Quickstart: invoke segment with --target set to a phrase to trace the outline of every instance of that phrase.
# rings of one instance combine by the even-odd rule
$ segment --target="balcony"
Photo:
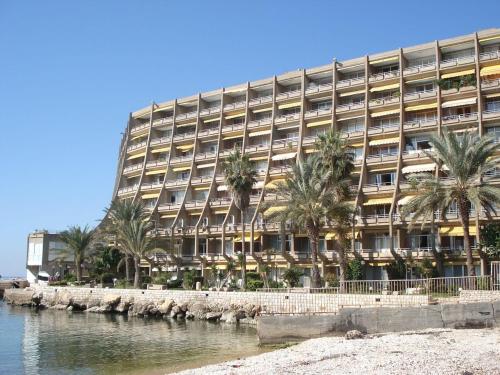
[[[191,162],[193,157],[193,155],[185,155],[187,156],[182,156],[172,157],[170,161],[170,164],[175,164]]]
[[[351,87],[355,87],[361,85],[363,85],[365,82],[365,77],[358,77],[360,78],[347,79],[338,81],[336,84],[336,88],[339,89],[347,88]]]
[[[351,132],[345,131],[340,131],[340,137],[344,139],[350,139],[354,138],[361,137],[364,135],[364,131],[360,130],[362,131],[349,131]]]
[[[169,144],[170,143],[172,138],[170,137],[163,137],[159,138],[156,138],[151,140],[150,142],[150,146],[163,145]]]
[[[253,120],[249,122],[248,123],[247,125],[248,129],[251,129],[266,126],[270,125],[272,123],[272,119],[273,118],[270,117],[266,118],[258,120]]]
[[[211,115],[218,114],[220,113],[221,107],[219,106],[214,106],[216,107],[206,108],[200,111],[200,116],[207,116]]]
[[[437,117],[433,117],[435,118],[422,119],[407,121],[403,124],[404,131],[405,130],[413,130],[431,127],[437,126]]]
[[[250,107],[259,105],[272,102],[273,98],[273,95],[269,95],[265,96],[254,98],[249,101],[249,105]]]
[[[368,129],[368,135],[383,134],[388,133],[395,132],[399,131],[399,124],[385,124],[387,125],[375,126],[370,126]]]
[[[171,117],[161,118],[153,121],[153,124],[152,122],[153,127],[169,124],[172,124],[173,120],[173,116],[169,116]]]
[[[205,176],[200,176],[192,177],[191,182],[192,185],[207,184],[211,183],[213,178],[213,176],[209,175]]]
[[[488,61],[493,60],[500,59],[500,51],[496,50],[498,51],[486,52],[479,54],[479,61]]]
[[[332,91],[333,87],[332,83],[326,83],[324,84],[318,84],[320,85],[314,84],[309,84],[305,92],[306,95],[311,95],[313,94],[327,92]]]
[[[318,136],[308,136],[303,138],[302,145],[307,145],[314,144],[318,138]]]
[[[215,158],[217,156],[217,152],[215,151],[212,151],[208,152],[200,153],[196,154],[195,159],[196,161],[207,160]]]
[[[134,184],[136,185],[120,188],[117,193],[118,193],[119,196],[127,194],[132,193],[138,190],[139,186],[139,184]]]
[[[441,91],[442,96],[447,96],[461,93],[459,94],[470,92],[474,92],[476,91],[476,87],[472,86],[463,86],[465,87],[456,88],[452,88],[444,90]]]
[[[171,180],[166,180],[164,183],[165,187],[172,187],[183,186],[187,184],[189,180],[188,178],[183,178],[179,179]]]
[[[373,215],[369,215],[361,217],[361,219],[362,223],[366,225],[383,224],[388,224],[389,222],[389,218],[390,218],[389,214],[377,214]]]
[[[482,114],[484,120],[497,119],[500,117],[500,107],[498,108],[491,109],[487,110],[484,110]]]
[[[230,148],[223,150],[222,149],[219,153],[219,157],[226,157],[230,155],[232,153],[237,149],[241,151],[241,147],[237,148],[233,147],[234,148]]]
[[[305,119],[309,119],[318,117],[323,116],[331,115],[332,113],[332,108],[330,108],[326,109],[310,110],[304,113],[306,114],[304,115]]]
[[[192,139],[195,137],[195,133],[193,130],[192,132],[188,132],[180,134],[176,134],[173,138],[173,141],[180,141],[185,140]]]
[[[146,147],[147,143],[147,141],[144,141],[130,146],[127,148],[127,152],[131,152]]]
[[[241,124],[235,124],[227,125],[222,128],[222,133],[226,133],[241,130],[243,130],[245,126],[243,123],[239,123]]]
[[[432,71],[436,69],[436,61],[432,63],[424,64],[408,67],[403,70],[403,75],[406,76],[411,75],[428,72]]]
[[[188,209],[198,208],[202,208],[205,206],[206,200],[192,200],[190,201],[186,201],[185,204],[185,208]]]
[[[149,122],[146,123],[134,126],[135,127],[131,128],[130,133],[133,134],[141,131],[142,130],[149,128]]]
[[[181,121],[196,118],[198,112],[196,111],[191,111],[191,112],[180,114],[175,117],[176,122],[177,121]]]
[[[123,174],[127,174],[135,171],[142,170],[143,163],[137,163],[133,165],[131,165],[129,166],[124,168],[123,173]]]
[[[276,102],[294,98],[300,97],[301,93],[301,90],[295,90],[291,91],[280,93],[276,96]]]
[[[271,167],[269,170],[269,175],[273,176],[278,175],[285,175],[293,170],[291,166],[281,166],[279,167]]]
[[[366,161],[367,164],[373,164],[385,162],[396,162],[398,158],[398,153],[392,153],[390,154],[381,154],[371,155],[367,156]]]
[[[276,124],[291,123],[300,119],[300,113],[294,113],[296,114],[283,115],[276,118],[275,121]]]
[[[394,184],[366,184],[362,186],[362,189],[363,193],[373,193],[386,192],[390,192],[394,190],[395,186]]]
[[[338,105],[336,109],[336,113],[341,113],[353,110],[357,110],[365,108],[365,103],[364,101],[360,101],[362,102],[350,103],[346,104]]]
[[[298,139],[299,138],[296,137],[292,138],[288,138],[276,140],[274,140],[272,144],[272,148],[273,150],[278,149],[289,148],[296,147],[298,144]]]
[[[424,91],[408,93],[405,93],[404,98],[405,101],[411,101],[425,99],[429,98],[433,98],[437,96],[437,91],[435,90],[426,90]]]
[[[219,131],[219,127],[217,125],[216,127],[212,127],[200,130],[199,129],[198,136],[200,138],[205,137],[213,135],[218,135]]]
[[[231,198],[213,198],[209,201],[210,207],[216,207],[229,206],[231,203]]]
[[[442,121],[443,125],[467,123],[472,121],[476,121],[478,120],[478,116],[477,112],[472,112],[474,113],[455,115],[442,116]]]
[[[260,144],[256,145],[250,145],[245,148],[245,152],[249,152],[249,153],[261,151],[265,151],[269,150],[269,144]]]
[[[449,59],[441,61],[440,65],[440,69],[442,69],[460,66],[471,64],[475,62],[475,55],[469,55],[471,56],[466,56],[457,58]]]
[[[228,111],[245,108],[246,106],[246,101],[240,101],[238,102],[227,104],[224,105],[224,111]]]
[[[406,150],[402,152],[402,156],[403,160],[407,161],[414,160],[424,160],[422,159],[428,160],[429,157],[427,156],[426,152],[432,152],[432,151],[431,147],[430,149],[422,150]]]
[[[393,79],[399,77],[400,73],[399,69],[394,71],[386,72],[384,72],[371,75],[370,74],[369,81],[370,83],[383,81]]]
[[[181,203],[163,203],[158,206],[158,211],[162,212],[166,211],[177,210],[181,207]]]
[[[157,167],[166,166],[168,162],[166,158],[162,158],[154,161],[151,161],[147,162],[146,167],[147,168],[153,168]]]
[[[500,79],[495,79],[491,80],[483,79],[481,82],[481,89],[488,89],[499,88],[500,86]]]
[[[369,102],[369,108],[374,108],[392,104],[396,104],[400,102],[400,97],[395,96],[392,96],[383,98],[375,99],[371,99]]]
[[[163,187],[163,183],[158,182],[155,182],[151,183],[143,183],[141,186],[141,191],[154,190],[158,190],[162,188]]]

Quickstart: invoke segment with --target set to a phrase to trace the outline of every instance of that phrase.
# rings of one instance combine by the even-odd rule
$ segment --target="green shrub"
[[[276,280],[271,280],[267,283],[269,284],[269,288],[284,288],[284,286],[283,282],[275,281]]]
[[[155,284],[167,285],[168,282],[171,276],[171,274],[169,273],[162,273],[152,278],[152,283]]]
[[[132,286],[132,284],[128,283],[126,279],[119,279],[121,280],[117,280],[117,282],[115,284],[115,288],[124,289],[131,288]]]
[[[264,283],[262,280],[250,279],[251,280],[247,280],[247,290],[254,291],[259,288],[263,288],[264,287]]]
[[[364,271],[364,267],[363,265],[359,259],[354,259],[348,263],[347,272],[347,279],[350,280],[361,280],[363,279]]]
[[[247,281],[252,280],[261,280],[260,274],[256,272],[248,272],[247,271],[246,276]]]
[[[188,271],[184,271],[183,276],[183,281],[182,285],[184,289],[191,290],[193,289],[194,285],[194,279],[196,275],[196,271],[192,270]]]
[[[100,278],[100,282],[103,284],[113,284],[113,280],[115,277],[116,276],[112,273],[103,273]]]
[[[76,281],[76,275],[72,273],[66,273],[68,274],[64,275],[63,280],[67,282],[72,282]]]
[[[399,259],[390,262],[386,267],[387,273],[388,273],[388,277],[390,280],[394,280],[405,279],[406,277],[406,264],[403,260]]]
[[[167,288],[172,289],[177,289],[182,287],[183,285],[183,281],[182,279],[179,279],[175,280],[171,280],[167,281]]]
[[[330,288],[331,287],[338,287],[339,285],[339,281],[336,274],[332,273],[328,273],[325,277],[325,282],[327,282]]]
[[[283,274],[283,278],[287,283],[290,287],[294,287],[298,285],[300,278],[303,274],[303,272],[297,268],[295,267],[291,267],[286,270]]]
[[[147,275],[143,275],[142,278],[142,283],[149,284],[150,284],[152,279],[151,276]]]

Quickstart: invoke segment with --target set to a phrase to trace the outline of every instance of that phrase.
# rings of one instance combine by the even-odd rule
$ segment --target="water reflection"
[[[0,331],[2,335],[0,346],[0,373],[53,374],[65,374],[69,373],[82,374],[150,373],[162,373],[254,354],[261,352],[257,345],[256,333],[254,327],[228,325],[194,321],[179,321],[130,318],[126,316],[77,313],[69,313],[65,311],[42,311],[38,313],[28,309],[14,308],[0,304]],[[5,337],[9,338],[10,342],[6,342]]]

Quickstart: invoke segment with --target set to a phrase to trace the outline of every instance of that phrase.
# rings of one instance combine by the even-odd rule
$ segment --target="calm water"
[[[27,308],[11,307],[0,301],[0,374],[160,374],[260,353],[265,350],[258,347],[255,328],[250,327],[189,321],[185,322],[140,319],[114,315],[91,314],[49,310],[37,312]]]

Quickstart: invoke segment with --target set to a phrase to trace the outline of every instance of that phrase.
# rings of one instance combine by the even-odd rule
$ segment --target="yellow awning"
[[[192,211],[188,212],[189,217],[190,216],[193,216],[200,215],[202,211]]]
[[[146,155],[146,152],[141,152],[143,153],[137,153],[139,154],[132,155],[127,158],[127,160],[131,160],[143,157]]]
[[[393,137],[391,138],[387,138],[369,141],[369,146],[374,146],[390,144],[394,144],[399,143],[399,137]]]
[[[217,122],[221,119],[219,117],[215,117],[215,118],[203,120],[204,123],[208,123]]]
[[[223,137],[223,140],[227,140],[239,138],[243,137],[243,132],[240,133],[235,135],[231,135]]]
[[[209,190],[210,188],[210,186],[205,186],[207,187],[195,187],[194,190],[197,191],[202,191]]]
[[[395,56],[391,57],[383,58],[375,60],[368,62],[371,64],[377,64],[382,63],[395,62],[399,60],[399,58],[398,56]]]
[[[256,157],[252,157],[248,159],[251,161],[267,160],[268,158],[268,156],[258,156]]]
[[[407,195],[399,200],[397,204],[400,206],[404,205],[410,202],[415,196],[416,195]]]
[[[293,152],[291,153],[277,154],[272,156],[272,158],[271,158],[273,161],[286,160],[290,159],[295,158],[296,154],[296,152]]]
[[[242,236],[237,236],[236,238],[235,236],[234,242],[242,242]],[[245,242],[250,242],[251,240],[251,239],[250,235],[245,235]],[[260,234],[254,234],[253,239],[255,241],[259,239],[260,238]]]
[[[393,110],[389,110],[385,111],[377,112],[372,113],[371,116],[372,118],[376,118],[388,115],[397,114],[399,114],[399,109],[395,109]]]
[[[448,108],[460,106],[467,105],[475,104],[477,100],[476,96],[472,98],[460,99],[459,100],[447,101],[443,103],[442,104],[442,108]]]
[[[160,195],[159,191],[158,193],[151,193],[142,195],[142,199],[147,199],[156,198]]]
[[[317,152],[319,151],[314,148],[310,148],[312,149],[306,149],[305,148],[304,153],[308,154]]]
[[[500,40],[500,34],[499,36],[495,36],[484,38],[479,40],[479,43],[482,43],[487,41]]]
[[[149,171],[144,174],[149,175],[165,174],[166,170],[165,169],[161,169],[159,170]]]
[[[265,130],[252,132],[248,133],[249,137],[255,137],[263,135],[267,135],[271,133],[271,132],[270,128],[269,130]]]
[[[491,94],[485,95],[485,98],[493,98],[500,97],[500,93],[493,93],[495,94]]]
[[[176,146],[176,149],[183,151],[186,151],[190,150],[194,148],[194,144],[188,144],[186,145],[182,145]]]
[[[441,78],[444,79],[462,76],[466,75],[473,74],[475,73],[475,69],[469,69],[465,70],[456,72],[448,73],[441,75]]]
[[[274,206],[272,207],[271,207],[265,211],[264,216],[268,216],[272,214],[284,211],[287,207],[288,206]]]
[[[245,111],[241,111],[243,112],[239,112],[225,117],[226,120],[242,117],[244,117],[246,113]]]
[[[147,137],[148,133],[146,133],[144,134],[138,135],[133,137],[133,138],[130,139],[130,141],[132,141],[136,140],[140,138]]]
[[[378,92],[392,89],[396,89],[400,87],[399,83],[395,83],[395,84],[386,85],[382,86],[374,87],[370,89],[370,92]]]
[[[413,173],[426,172],[434,171],[436,167],[436,163],[429,163],[427,164],[423,164],[406,166],[402,168],[402,173],[405,174]]]
[[[325,240],[330,240],[335,239],[337,238],[337,234],[335,233],[327,233],[325,236]]]
[[[324,120],[320,121],[310,122],[306,124],[306,127],[310,128],[311,127],[315,127],[324,125],[331,124],[331,119],[327,119],[329,120]]]
[[[429,103],[431,104],[427,104],[419,105],[409,106],[405,108],[405,111],[416,111],[428,109],[433,109],[437,108],[437,103]]]
[[[189,166],[185,166],[183,167],[179,167],[173,168],[174,173],[175,172],[186,171],[191,169],[191,167]]]
[[[365,93],[365,90],[356,90],[358,91],[353,91],[349,92],[339,93],[339,97],[346,97]]]
[[[214,214],[227,214],[228,210],[227,209],[225,210],[218,210],[214,211]]]
[[[395,168],[393,165],[392,167],[388,167],[378,168],[371,169],[368,171],[373,172],[379,172],[394,171],[395,169]]]
[[[186,123],[176,124],[176,127],[179,128],[184,127],[193,126],[197,124],[197,122],[189,122],[191,123]]]
[[[206,164],[201,164],[197,165],[197,169],[201,169],[213,167],[215,166],[215,163],[210,163]]]
[[[369,206],[378,205],[391,204],[392,202],[392,197],[388,197],[386,198],[372,198],[363,203],[363,206]]]
[[[164,214],[166,215],[161,215],[161,218],[174,218],[178,215],[176,214]]]
[[[360,147],[364,146],[364,143],[362,142],[358,143],[349,144],[348,146],[354,148]]]
[[[288,103],[286,104],[282,104],[277,107],[280,109],[286,109],[301,106],[301,101],[297,101],[297,102]]]
[[[151,152],[153,153],[157,153],[168,152],[170,148],[168,147],[161,147],[163,148],[152,149]]]
[[[444,226],[439,228],[439,233],[440,235],[453,236],[464,236],[463,226]],[[469,229],[469,235],[476,235],[476,227],[474,226],[470,226]]]
[[[259,109],[256,109],[251,112],[255,113],[260,113],[270,111],[272,110],[272,106],[268,107]]]
[[[496,74],[500,74],[500,65],[493,65],[495,66],[491,66],[483,68],[480,71],[480,76],[484,76]]]

